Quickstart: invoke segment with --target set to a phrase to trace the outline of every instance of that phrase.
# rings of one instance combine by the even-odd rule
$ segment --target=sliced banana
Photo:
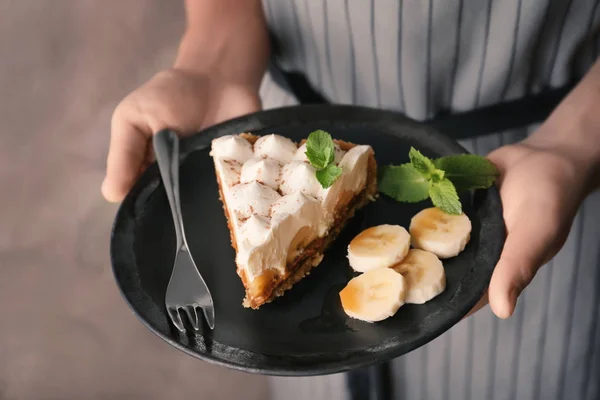
[[[391,268],[399,273],[404,277],[407,288],[405,299],[405,303],[418,304],[422,304],[432,299],[443,292],[446,286],[446,282],[445,271],[442,263],[436,255],[430,252],[418,249],[411,249],[403,260],[398,264]]]
[[[406,292],[406,286],[404,277],[400,274],[389,268],[381,268],[368,271],[350,280],[346,286],[340,293],[340,297],[343,309],[347,315],[353,318],[368,322],[375,322],[383,320],[394,315],[403,304]]]
[[[351,267],[358,272],[365,272],[373,269],[380,268],[390,267],[399,262],[406,256],[410,246],[410,235],[404,227],[397,225],[386,225],[373,226],[363,231],[354,238],[350,243],[348,247],[348,259]]]
[[[453,257],[459,254],[465,247],[469,240],[472,227],[470,219],[464,213],[460,215],[454,215],[448,214],[435,207],[431,207],[421,211],[412,218],[409,229],[411,238],[412,247],[428,251],[436,255],[441,259],[445,259]]]

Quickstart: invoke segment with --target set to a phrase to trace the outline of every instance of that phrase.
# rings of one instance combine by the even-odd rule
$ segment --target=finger
[[[494,150],[489,153],[486,157],[496,166],[500,173],[500,180],[504,175],[504,174],[510,165],[512,165],[526,154],[527,150],[517,145],[505,145]]]
[[[556,232],[555,225],[549,221],[547,213],[540,211],[541,207],[522,207],[518,218],[512,219],[519,222],[509,229],[504,247],[491,279],[489,287],[489,301],[492,311],[500,318],[504,319],[510,317],[514,311],[518,297],[525,287],[529,284],[544,261],[553,242]]]
[[[111,129],[111,136],[107,161],[107,169],[105,178],[102,187],[102,194],[108,201],[115,202],[121,201],[130,189],[139,175],[141,168],[146,157],[148,140],[151,136],[151,131],[148,129],[141,129],[139,124],[135,124],[126,118],[122,117],[117,114],[113,119]]]
[[[152,143],[151,141],[148,141],[146,147],[146,152],[144,158],[144,160],[140,168],[139,175],[143,174],[146,170],[155,160],[155,156]]]

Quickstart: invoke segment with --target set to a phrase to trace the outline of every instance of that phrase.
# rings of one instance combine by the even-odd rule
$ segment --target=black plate
[[[203,334],[182,334],[171,325],[165,310],[164,298],[175,255],[175,235],[169,207],[156,164],[146,171],[124,200],[117,214],[112,233],[111,252],[114,275],[125,299],[139,319],[153,332],[175,347],[195,357],[232,368],[256,373],[279,375],[311,375],[335,373],[392,359],[424,345],[456,324],[476,303],[486,288],[504,242],[505,232],[499,196],[495,188],[463,197],[464,209],[473,222],[472,238],[465,251],[453,259],[446,261],[447,285],[446,291],[425,305],[405,305],[391,318],[380,323],[370,324],[347,318],[341,308],[338,293],[352,275],[346,259],[346,249],[351,238],[365,228],[383,223],[400,224],[407,227],[412,216],[431,203],[399,204],[383,196],[357,214],[325,256],[321,265],[282,297],[256,311],[242,308],[243,287],[237,274],[226,221],[218,195],[212,160],[209,155],[210,141],[215,137],[238,132],[277,133],[298,141],[316,129],[324,129],[337,138],[373,146],[379,165],[407,162],[410,145],[431,157],[467,152],[460,145],[425,126],[392,112],[349,106],[301,106],[265,111],[223,123],[182,141],[180,182],[183,217],[192,254],[213,295],[216,317],[215,331],[205,329]]]

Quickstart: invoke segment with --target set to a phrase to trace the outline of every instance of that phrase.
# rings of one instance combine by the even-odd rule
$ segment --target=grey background
[[[108,257],[109,233],[116,206],[105,203],[99,189],[103,177],[112,110],[120,99],[159,69],[171,65],[184,24],[184,15],[181,1],[0,0],[0,180],[0,399],[79,399],[268,399],[267,378],[239,373],[205,364],[175,350],[144,328],[129,311],[114,284]]]

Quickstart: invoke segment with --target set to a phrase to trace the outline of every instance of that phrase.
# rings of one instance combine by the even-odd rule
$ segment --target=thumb
[[[148,141],[152,134],[149,128],[144,130],[119,114],[121,113],[115,113],[111,123],[111,136],[107,161],[107,166],[106,175],[101,188],[103,196],[110,202],[118,202],[122,200],[133,185],[140,173],[147,154]]]
[[[506,319],[512,315],[516,306],[517,298],[534,277],[537,271],[545,261],[555,237],[556,231],[554,224],[549,223],[547,213],[542,212],[540,207],[523,207],[511,227],[507,227],[508,231],[504,247],[491,279],[488,292],[490,308],[500,318]]]

